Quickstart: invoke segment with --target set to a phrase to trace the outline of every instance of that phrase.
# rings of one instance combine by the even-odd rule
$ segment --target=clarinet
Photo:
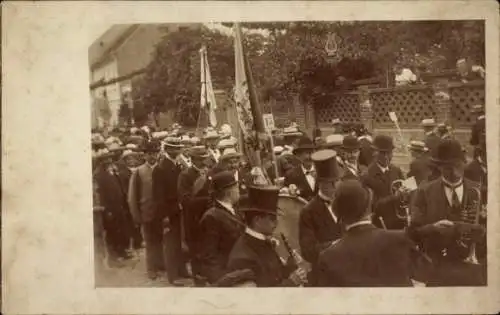
[[[304,263],[304,259],[303,258],[296,250],[292,248],[288,240],[284,234],[282,233],[280,233],[281,237],[283,240],[284,245],[290,256],[293,260],[294,264],[298,267],[299,267]]]

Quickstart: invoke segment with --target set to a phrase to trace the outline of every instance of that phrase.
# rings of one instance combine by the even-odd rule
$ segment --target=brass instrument
[[[460,214],[460,221],[464,223],[472,224],[477,225],[479,224],[480,215],[482,211],[481,198],[481,193],[479,189],[475,187],[472,187],[472,190],[476,192],[477,196],[477,200],[473,200],[472,205],[468,206],[464,206]],[[476,254],[476,242],[473,241],[470,232],[462,232],[457,242],[460,249],[468,250],[468,254],[464,261],[464,262],[474,264],[479,264]]]
[[[409,226],[410,226],[411,221],[411,217],[409,207],[409,201],[405,200],[400,203],[400,204],[396,212],[396,216],[400,219],[405,221],[408,227]],[[394,180],[391,184],[391,191],[394,196],[397,192],[398,192],[402,191],[403,187],[404,180],[400,179],[396,180]]]

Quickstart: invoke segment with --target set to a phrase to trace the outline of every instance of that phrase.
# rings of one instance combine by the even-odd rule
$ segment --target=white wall
[[[106,90],[110,109],[111,111],[111,116],[110,121],[105,123],[111,126],[116,126],[118,123],[118,116],[119,108],[121,104],[121,98],[120,87],[119,83],[113,84],[98,88],[93,91],[92,94],[94,98],[98,98],[102,97],[103,91]],[[103,79],[106,81],[118,77],[118,72],[117,63],[115,59],[114,59],[109,62],[105,63],[101,66],[93,71],[91,75],[93,83]],[[103,122],[101,117],[99,117],[99,125],[102,125]]]

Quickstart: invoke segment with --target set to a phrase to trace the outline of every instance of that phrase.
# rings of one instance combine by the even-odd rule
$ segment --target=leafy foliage
[[[348,88],[352,81],[376,77],[392,76],[392,67],[398,65],[422,72],[436,72],[454,67],[457,58],[468,57],[480,64],[484,64],[484,23],[480,21],[357,21],[327,22],[307,21],[309,22],[243,23],[243,28],[263,31],[259,33],[245,33],[245,48],[251,64],[254,80],[262,101],[287,100],[298,94],[302,100],[312,100],[326,97],[331,92]],[[200,75],[200,59],[198,51],[203,43],[207,46],[214,88],[232,92],[234,81],[234,63],[233,38],[201,26],[167,33],[156,49],[156,54],[144,77],[134,83],[133,95],[135,107],[143,108],[134,113],[136,119],[151,112],[175,111],[177,120],[186,125],[195,125],[199,111]],[[329,33],[338,34],[338,62],[332,63],[325,50],[326,39]],[[222,23],[230,27],[233,23]]]

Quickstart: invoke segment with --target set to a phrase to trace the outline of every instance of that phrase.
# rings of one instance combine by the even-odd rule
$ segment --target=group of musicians
[[[426,137],[421,141],[413,141],[407,146],[413,157],[407,174],[391,163],[395,146],[389,135],[344,135],[337,133],[313,140],[295,127],[285,128],[282,141],[273,148],[274,157],[263,160],[264,172],[271,179],[267,184],[257,180],[228,125],[221,130],[207,129],[202,139],[183,134],[179,126],[168,132],[143,132],[141,143],[134,146],[126,140],[114,142],[95,135],[92,143],[95,152],[94,203],[102,214],[106,242],[108,263],[123,257],[127,240],[134,240],[139,226],[145,243],[148,276],[152,279],[165,275],[172,285],[185,285],[185,279],[190,278],[199,286],[307,286],[340,287],[410,286],[420,283],[430,286],[486,285],[486,215],[485,208],[487,185],[484,109],[477,108],[480,114],[473,128],[471,143],[475,148],[472,161],[468,163],[465,151],[449,132],[439,133],[442,128],[431,119],[421,121]],[[286,239],[278,239],[274,234],[282,216],[286,216],[288,209],[279,209],[279,195],[287,194],[305,200],[298,222],[298,249],[291,248]],[[281,257],[275,249],[284,241],[289,252],[288,257]],[[137,136],[137,129],[130,132],[129,138]]]

